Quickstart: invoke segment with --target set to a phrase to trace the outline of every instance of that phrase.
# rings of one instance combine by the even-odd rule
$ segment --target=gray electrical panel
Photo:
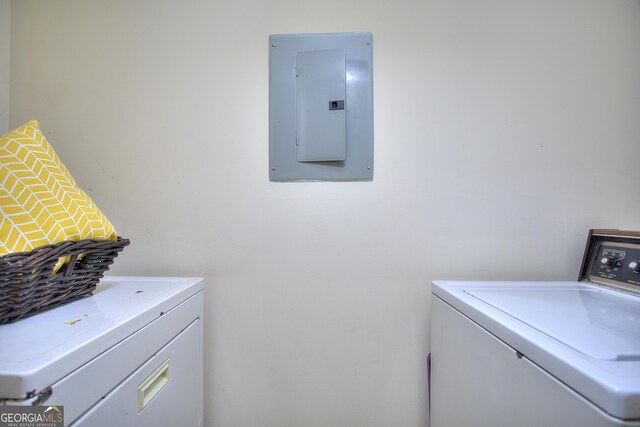
[[[369,181],[373,179],[373,100],[372,77],[372,33],[332,33],[324,34],[273,35],[269,39],[269,168],[271,181]]]

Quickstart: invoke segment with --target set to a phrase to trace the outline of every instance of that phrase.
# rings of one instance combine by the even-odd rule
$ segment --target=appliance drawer
[[[202,393],[203,387],[202,330],[201,319],[196,319],[186,328],[103,398],[72,424],[74,427],[151,426],[172,426],[197,427],[202,425]]]

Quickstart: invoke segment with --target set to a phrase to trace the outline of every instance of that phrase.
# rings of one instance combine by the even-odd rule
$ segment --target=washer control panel
[[[613,230],[591,230],[589,236],[579,280],[620,287],[640,293],[640,232]]]
[[[599,253],[591,271],[591,275],[605,278],[628,282],[640,285],[640,248],[628,248],[608,245],[603,243],[599,248]]]

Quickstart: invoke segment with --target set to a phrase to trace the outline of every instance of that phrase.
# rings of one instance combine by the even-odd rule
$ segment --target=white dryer
[[[92,297],[79,300],[0,327],[0,411],[17,411],[16,406],[54,406],[62,411],[64,424],[80,427],[143,426],[182,426],[197,427],[203,425],[203,280],[198,278],[120,277],[111,276],[103,278]]]
[[[578,282],[502,282],[436,281],[432,287],[432,314],[430,415],[431,427],[477,426],[482,427],[571,427],[640,426],[640,233],[611,230],[591,230]]]

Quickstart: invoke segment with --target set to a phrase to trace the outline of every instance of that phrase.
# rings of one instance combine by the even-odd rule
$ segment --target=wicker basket
[[[41,246],[29,252],[13,253],[0,257],[0,324],[13,322],[51,308],[89,296],[93,293],[97,284],[119,253],[131,242],[127,239],[118,237],[116,241],[104,240],[65,241],[52,245]],[[59,259],[69,257],[67,262],[54,272]]]

